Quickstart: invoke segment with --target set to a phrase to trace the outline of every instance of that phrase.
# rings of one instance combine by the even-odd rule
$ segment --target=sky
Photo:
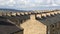
[[[53,9],[60,9],[60,0],[0,0],[0,8],[8,8],[12,9],[25,10],[40,10]]]

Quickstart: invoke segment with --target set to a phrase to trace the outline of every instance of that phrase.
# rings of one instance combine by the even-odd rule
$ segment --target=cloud
[[[31,8],[40,6],[46,4],[46,0],[45,1],[43,0],[17,0],[16,4],[17,2],[16,6],[17,5],[16,7],[20,7],[21,9],[21,7],[24,8]]]
[[[10,7],[23,8],[23,9],[32,8],[45,7],[55,6],[59,6],[60,5],[60,1],[59,3],[60,0],[53,0],[54,1],[50,0],[0,0],[0,6],[5,6]]]
[[[60,5],[60,0],[54,0],[55,3],[59,5]]]
[[[5,5],[5,0],[0,0],[0,5]]]
[[[52,0],[52,2],[51,6],[59,6],[58,1],[57,4],[55,0]]]
[[[6,2],[6,5],[9,6],[15,6],[13,5],[17,3],[13,0],[10,0]]]
[[[51,2],[51,0],[47,0],[47,3],[50,4]]]
[[[0,0],[0,6],[12,6],[17,3],[13,0]]]
[[[59,5],[55,4],[55,0],[54,2],[51,0],[17,0],[16,5],[14,5],[18,8],[33,8],[42,7],[40,6],[44,7],[43,6],[47,7],[52,6],[57,6]]]
[[[44,0],[35,0],[35,3],[40,3],[40,4],[44,2]]]
[[[19,0],[15,3],[17,3],[15,6],[21,8],[31,8],[37,5],[34,4],[36,3],[31,3],[31,1],[29,0]],[[17,5],[18,6],[16,6],[16,5]]]

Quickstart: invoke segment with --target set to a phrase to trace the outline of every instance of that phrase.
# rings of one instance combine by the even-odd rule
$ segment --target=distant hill
[[[37,11],[50,11],[48,10],[22,10],[12,9],[4,8],[0,8],[0,12],[3,12],[1,11],[6,12],[31,12],[34,11],[32,12]],[[54,9],[56,10],[51,10],[54,11],[60,11],[60,9]]]
[[[25,10],[20,10],[12,9],[0,8],[0,11],[7,11],[5,12],[9,11],[20,12],[29,12]]]

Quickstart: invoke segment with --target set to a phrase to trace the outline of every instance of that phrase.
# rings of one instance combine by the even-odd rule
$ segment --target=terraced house
[[[60,22],[59,24],[60,20],[60,11],[58,10],[53,10],[51,11],[43,11],[45,12],[41,11],[34,11],[26,12],[28,11],[24,12],[13,12],[15,11],[6,12],[2,11],[4,12],[0,12],[0,23],[1,21],[0,26],[1,26],[0,29],[0,33],[3,34],[60,34]]]

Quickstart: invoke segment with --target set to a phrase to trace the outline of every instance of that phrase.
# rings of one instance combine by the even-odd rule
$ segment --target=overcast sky
[[[60,9],[60,0],[0,0],[0,8],[9,8],[14,9],[27,10],[34,10],[47,9]]]

